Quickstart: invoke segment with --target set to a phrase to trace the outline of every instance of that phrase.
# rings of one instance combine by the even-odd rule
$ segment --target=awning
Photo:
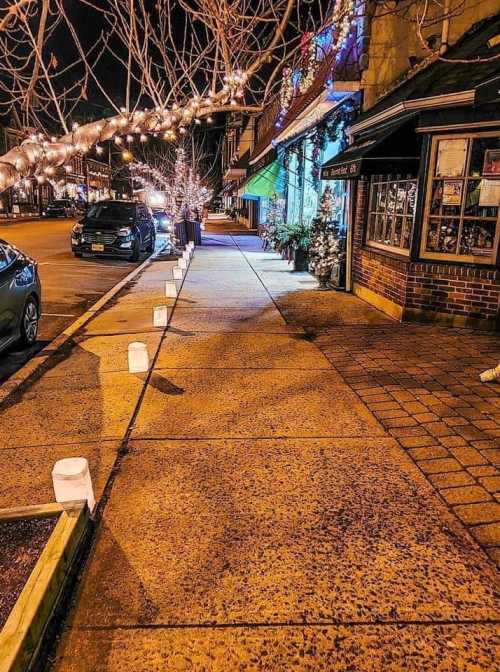
[[[232,180],[238,180],[246,177],[248,169],[248,164],[250,152],[251,151],[247,150],[244,155],[240,157],[231,165],[227,169],[225,174],[223,178],[225,181]]]
[[[361,175],[399,173],[416,173],[420,159],[419,141],[414,131],[414,124],[406,115],[405,118],[396,123],[379,128],[370,135],[360,136],[353,145],[323,165],[321,173],[321,179],[348,179],[357,177]]]
[[[277,144],[283,142],[288,141],[301,135],[318,125],[332,110],[339,107],[348,99],[352,98],[352,92],[335,93],[327,90],[325,90],[316,100],[300,114],[297,117],[291,124],[278,135],[274,141]]]
[[[238,193],[241,198],[245,199],[254,200],[257,198],[270,197],[276,194],[283,194],[285,185],[285,172],[279,161],[276,160],[263,168],[253,175],[240,189]]]

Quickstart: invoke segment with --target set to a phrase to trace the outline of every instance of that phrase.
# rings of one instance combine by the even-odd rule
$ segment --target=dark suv
[[[125,201],[111,200],[104,200],[90,206],[84,217],[73,227],[71,234],[71,244],[74,255],[80,258],[83,254],[125,257],[133,261],[138,261],[142,250],[150,254],[154,251],[156,238],[154,221],[150,210],[144,204]]]
[[[8,243],[0,239],[0,352],[20,339],[24,345],[32,345],[37,337],[41,303],[41,289],[36,262]]]

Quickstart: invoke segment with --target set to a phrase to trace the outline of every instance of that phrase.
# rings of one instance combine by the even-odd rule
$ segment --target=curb
[[[123,278],[106,293],[84,313],[66,328],[38,353],[34,358],[29,361],[22,367],[9,379],[0,386],[0,404],[20,386],[24,383],[62,346],[103,307],[127,284],[143,271],[152,261],[162,253],[166,246],[156,251],[136,268]]]

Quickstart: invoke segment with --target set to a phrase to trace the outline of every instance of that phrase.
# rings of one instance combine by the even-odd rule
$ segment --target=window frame
[[[370,187],[368,196],[367,209],[365,239],[365,245],[371,248],[392,253],[406,258],[410,257],[416,216],[419,185],[418,177],[410,176],[404,177],[398,174],[390,174],[382,175],[370,175]],[[373,194],[375,185],[394,183],[414,183],[416,188],[415,201],[415,210],[411,219],[411,227],[408,248],[378,242],[370,239],[369,236],[371,220],[371,215],[378,215],[378,211],[372,210]],[[406,197],[402,216],[404,225],[405,220],[409,219],[408,210],[408,200]]]
[[[459,219],[459,228],[457,234],[457,252],[459,249],[464,220],[479,219],[487,219],[464,215],[464,199],[463,194],[467,193],[468,182],[472,180],[485,179],[481,176],[477,177],[469,175],[473,140],[477,138],[500,137],[500,130],[495,131],[452,133],[433,135],[431,139],[431,149],[426,181],[426,190],[422,221],[422,229],[420,245],[420,258],[425,260],[442,261],[463,264],[471,264],[493,266],[497,264],[499,257],[500,223],[500,206],[498,210],[495,233],[491,256],[487,258],[471,255],[465,255],[427,251],[426,247],[431,216],[430,210],[433,191],[433,182],[440,179],[444,181],[448,179],[449,181],[460,180],[462,184],[462,198],[459,215],[453,218]],[[441,140],[451,140],[454,139],[467,139],[467,149],[464,175],[450,178],[436,176],[438,146]],[[442,220],[443,216],[433,216]]]

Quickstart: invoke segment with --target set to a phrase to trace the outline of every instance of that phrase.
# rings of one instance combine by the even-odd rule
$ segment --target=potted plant
[[[282,251],[288,259],[294,263],[294,271],[308,271],[308,252],[310,240],[310,230],[308,226],[302,222],[284,225],[280,230],[279,237]]]

